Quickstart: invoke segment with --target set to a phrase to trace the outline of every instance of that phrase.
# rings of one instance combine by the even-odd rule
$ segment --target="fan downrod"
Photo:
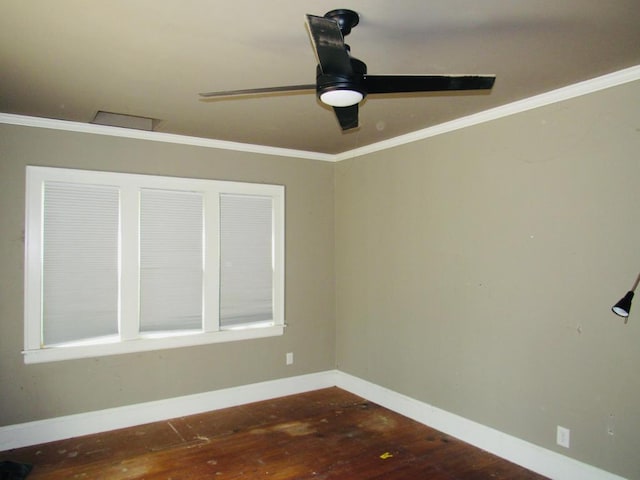
[[[323,17],[336,21],[340,29],[343,36],[348,35],[351,31],[352,28],[359,24],[359,15],[354,11],[347,9],[338,9],[327,12]]]

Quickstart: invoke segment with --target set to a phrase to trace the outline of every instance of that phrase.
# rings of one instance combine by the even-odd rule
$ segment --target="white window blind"
[[[202,329],[203,301],[203,203],[202,193],[168,190],[142,189],[140,193],[140,332]]]
[[[273,264],[272,199],[268,197],[224,194],[220,196],[220,322],[222,329],[244,324],[272,321],[273,317]]]
[[[284,191],[283,186],[42,167],[27,167],[25,287],[25,362],[30,363],[124,353],[281,335],[284,330]]]
[[[42,286],[43,312],[42,343],[48,345],[118,334],[118,270],[119,190],[116,186],[84,185],[59,182],[49,182],[44,185],[43,265],[43,281]]]

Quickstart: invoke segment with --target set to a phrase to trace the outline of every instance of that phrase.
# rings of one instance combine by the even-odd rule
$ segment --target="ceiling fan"
[[[463,90],[487,90],[492,88],[495,80],[495,75],[369,75],[365,63],[351,56],[349,46],[344,43],[344,39],[359,22],[359,17],[356,12],[346,9],[331,10],[323,16],[306,15],[307,24],[318,60],[316,84],[312,84],[200,93],[200,96],[207,98],[292,92],[306,90],[315,90],[320,100],[333,108],[342,129],[347,130],[358,127],[358,104],[369,94],[431,92]]]

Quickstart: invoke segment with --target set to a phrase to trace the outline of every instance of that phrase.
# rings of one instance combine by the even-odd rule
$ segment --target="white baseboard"
[[[624,480],[624,478],[541,447],[459,416],[340,371],[335,371],[336,386],[440,431],[554,480]]]
[[[200,413],[329,387],[335,386],[335,373],[331,371],[317,373],[275,380],[208,392],[78,414],[0,427],[0,451],[118,429]]]
[[[625,480],[621,477],[546,449],[364,380],[337,370],[333,370],[191,395],[156,401],[0,427],[0,451],[159,421],[325,388],[336,386],[496,455],[540,474],[556,480]]]

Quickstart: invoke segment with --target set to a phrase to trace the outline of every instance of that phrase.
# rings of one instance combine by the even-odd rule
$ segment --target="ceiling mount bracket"
[[[359,15],[354,11],[347,9],[337,9],[327,12],[324,16],[324,18],[331,19],[337,22],[338,25],[343,36],[348,35],[351,31],[352,28],[359,24]]]

